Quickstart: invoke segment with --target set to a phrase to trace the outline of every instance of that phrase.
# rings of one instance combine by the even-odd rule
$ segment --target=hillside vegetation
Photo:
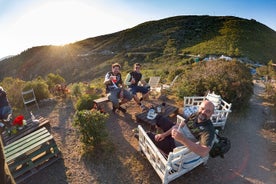
[[[271,60],[276,61],[276,32],[262,24],[255,21],[229,16],[224,17],[202,16],[178,16],[155,21],[146,22],[132,28],[111,34],[90,38],[63,46],[40,46],[27,49],[18,55],[0,62],[0,81],[7,77],[15,77],[24,80],[31,80],[39,76],[45,77],[48,73],[54,73],[59,74],[65,78],[67,82],[89,81],[94,79],[101,78],[110,68],[111,63],[116,62],[122,63],[123,71],[129,70],[135,61],[143,63],[145,69],[148,69],[147,74],[152,75],[156,72],[175,71],[177,66],[188,64],[192,62],[191,58],[187,57],[187,54],[194,55],[200,54],[200,60],[209,55],[227,55],[233,57],[246,58],[249,60],[261,63],[266,63]]]

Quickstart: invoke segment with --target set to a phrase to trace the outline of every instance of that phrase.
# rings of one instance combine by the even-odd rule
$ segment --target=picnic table
[[[152,119],[152,120],[147,118],[148,113],[148,109],[147,111],[145,111],[141,113],[136,114],[136,118],[138,122],[141,122],[149,124],[150,127],[149,130],[155,130],[156,120],[157,119]],[[166,103],[162,108],[163,108],[163,111],[160,113],[158,114],[161,114],[166,117],[170,116],[174,114],[176,115],[178,111],[178,107],[176,107],[172,105]],[[160,104],[152,103],[152,106],[156,108]]]
[[[37,116],[36,119],[38,121],[34,121],[30,119],[27,120],[27,123],[22,129],[18,130],[17,131],[15,134],[10,134],[6,131],[2,132],[1,136],[2,136],[3,143],[5,146],[12,143],[21,138],[33,132],[34,131],[38,130],[40,128],[45,126],[45,127],[49,126],[50,121],[49,120],[48,118],[45,118],[41,116]]]

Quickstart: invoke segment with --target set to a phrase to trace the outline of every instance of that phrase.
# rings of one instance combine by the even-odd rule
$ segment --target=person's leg
[[[143,93],[142,94],[142,98],[141,96],[140,101],[149,99],[149,88],[143,86],[139,86],[139,92]]]
[[[156,125],[159,127],[165,132],[175,125],[168,117],[165,117],[161,115],[157,115],[156,120]]]
[[[3,119],[4,119],[3,116],[3,111],[4,107],[0,108],[0,120]]]
[[[123,100],[126,102],[130,101],[133,97],[133,96],[128,90],[124,89],[123,92]]]
[[[120,89],[115,89],[109,92],[111,93],[108,94],[108,98],[112,103],[113,107],[112,111],[115,112],[117,108],[118,110],[119,106],[119,102],[118,95],[120,91]]]
[[[124,109],[124,108],[120,106],[121,105],[128,102],[129,101],[134,97],[132,95],[128,90],[124,89],[123,90],[123,99],[122,99],[120,103],[119,101],[119,106],[118,109],[124,113],[126,113],[126,109]],[[121,88],[118,93],[118,96],[119,94],[121,90]]]
[[[132,86],[129,91],[133,96],[133,98],[138,105],[139,103],[140,102],[138,96],[137,98],[136,86]]]
[[[147,133],[150,138],[156,146],[160,149],[167,155],[169,154],[169,152],[173,151],[173,150],[175,147],[174,139],[170,136],[168,136],[164,139],[161,141],[156,141],[155,138],[155,134],[154,134],[150,132]]]

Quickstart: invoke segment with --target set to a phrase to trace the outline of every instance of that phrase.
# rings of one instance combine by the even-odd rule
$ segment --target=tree
[[[184,73],[182,76],[182,85],[178,89],[178,95],[181,99],[185,96],[204,96],[209,91],[213,91],[217,94],[221,95],[225,100],[236,105],[241,105],[247,103],[251,95],[253,90],[252,83],[252,77],[248,68],[243,64],[234,60],[230,62],[222,61],[214,61],[202,62],[193,64],[192,68]]]

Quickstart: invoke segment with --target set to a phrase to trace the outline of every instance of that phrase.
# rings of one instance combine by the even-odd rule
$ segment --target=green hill
[[[129,69],[135,61],[144,63],[150,67],[163,66],[165,69],[164,63],[174,65],[180,62],[184,63],[187,58],[187,54],[198,55],[202,58],[209,55],[225,55],[233,57],[238,57],[247,58],[252,61],[265,64],[271,60],[276,61],[276,32],[264,25],[254,20],[250,20],[229,16],[178,16],[155,21],[151,21],[143,23],[132,28],[111,34],[90,38],[63,46],[44,46],[29,48],[18,55],[4,60],[0,62],[0,80],[8,76],[17,77],[26,80],[30,80],[38,76],[45,76],[49,73],[57,73],[64,77],[67,82],[73,82],[86,80],[90,80],[94,78],[102,77],[110,68],[111,63],[116,62],[121,63],[125,69]]]

